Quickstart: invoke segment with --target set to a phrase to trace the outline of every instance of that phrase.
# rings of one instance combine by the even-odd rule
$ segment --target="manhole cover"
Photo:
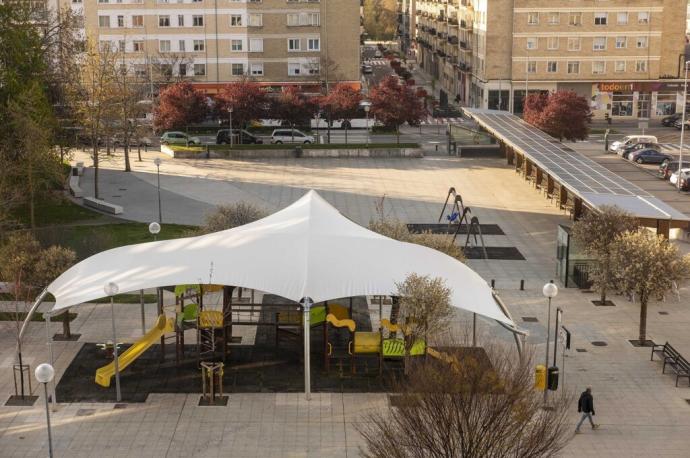
[[[535,317],[522,317],[522,320],[525,322],[538,322],[538,319]]]
[[[94,414],[95,413],[95,409],[78,409],[76,413],[76,416],[79,417],[86,416],[90,416]]]
[[[659,315],[669,315],[669,312],[665,311],[659,311],[659,313],[658,311]]]
[[[125,191],[128,189],[124,188],[120,188],[117,190],[121,191]]]
[[[121,195],[113,195],[110,197],[115,198],[121,198]]]
[[[125,409],[127,406],[127,404],[121,403],[116,403],[113,408],[116,409]]]
[[[583,348],[577,348],[576,351],[579,352],[587,352],[587,350]]]
[[[601,341],[595,341],[591,342],[592,345],[600,347],[603,347],[608,345],[607,342]]]

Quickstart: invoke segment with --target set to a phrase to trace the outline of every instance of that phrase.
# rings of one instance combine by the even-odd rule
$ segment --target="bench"
[[[678,378],[683,377],[688,378],[688,382],[690,387],[690,363],[673,347],[667,342],[662,345],[653,345],[650,360],[654,360],[654,355],[657,355],[663,362],[662,374],[664,373],[667,366],[671,368],[676,374],[676,386],[678,386]]]
[[[93,197],[84,197],[83,200],[84,205],[107,213],[116,214],[121,214],[123,211],[123,207],[118,205],[109,203],[100,199],[97,199]]]

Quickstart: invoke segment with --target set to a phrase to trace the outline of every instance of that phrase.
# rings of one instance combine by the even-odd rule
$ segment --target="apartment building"
[[[525,92],[570,89],[588,98],[595,117],[634,118],[657,118],[683,109],[681,71],[685,44],[685,20],[686,0],[586,0],[575,2],[571,0],[452,0],[444,1],[418,0],[417,42],[424,68],[438,78],[443,89],[462,103],[469,106],[521,112]],[[458,37],[459,57],[447,50],[454,35]]]
[[[188,79],[212,94],[224,83],[249,77],[277,91],[286,86],[297,85],[317,91],[324,82],[347,82],[359,88],[359,47],[360,21],[358,0],[58,0],[83,17],[84,34],[91,39],[124,53],[126,64],[143,77],[159,69],[176,79]]]

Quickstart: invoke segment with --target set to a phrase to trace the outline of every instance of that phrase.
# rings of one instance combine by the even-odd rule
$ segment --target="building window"
[[[162,52],[170,52],[171,50],[171,44],[170,40],[159,40],[159,51]]]
[[[320,64],[317,62],[313,62],[308,65],[308,73],[311,75],[319,75],[320,73]]]
[[[535,25],[539,24],[539,13],[537,12],[531,12],[527,14],[527,23],[530,25]]]
[[[230,26],[233,27],[242,27],[243,25],[242,19],[242,15],[232,14],[230,17]]]
[[[547,42],[547,49],[552,50],[557,50],[559,47],[559,38],[557,37],[548,37]]]
[[[118,51],[122,53],[124,53],[126,50],[126,44],[125,40],[119,40],[118,43]],[[125,72],[126,74],[126,71]]]
[[[558,63],[555,61],[548,61],[547,64],[547,72],[550,73],[556,73],[558,70]]]
[[[168,15],[160,15],[162,16],[158,16],[158,26],[161,27],[170,27],[170,16]]]
[[[648,37],[644,36],[637,37],[636,44],[637,48],[647,48],[648,44]]]
[[[670,115],[676,112],[676,92],[663,92],[659,91],[657,97],[656,114],[660,116]]]
[[[639,12],[638,15],[638,24],[648,24],[650,21],[650,13],[648,12]]]
[[[185,20],[184,15],[178,15],[177,17],[177,21],[178,27],[184,27],[185,25]]]
[[[99,27],[102,28],[109,28],[110,26],[110,17],[108,16],[100,16],[98,17],[99,23]]]
[[[179,40],[178,42],[178,46],[179,52],[186,52],[186,44],[185,40]]]
[[[570,13],[569,18],[569,25],[572,26],[581,26],[582,24],[582,13],[578,12],[574,12],[576,13]]]
[[[194,64],[194,75],[197,76],[202,76],[206,75],[206,64]]]
[[[301,72],[301,67],[299,63],[288,63],[288,75],[293,76],[299,76]]]
[[[250,27],[260,27],[263,25],[262,22],[262,14],[249,14],[248,21]]]
[[[606,62],[604,61],[593,61],[592,64],[592,73],[595,74],[604,74],[606,70]]]
[[[538,38],[534,37],[531,37],[526,39],[526,49],[531,50],[536,50],[538,47]]]
[[[645,60],[637,60],[636,63],[636,72],[646,72],[647,70],[647,61]]]
[[[195,27],[203,27],[204,23],[204,19],[202,15],[193,15],[192,18],[192,25]]]
[[[253,38],[249,40],[249,51],[252,52],[263,52],[263,39],[261,38]]]
[[[615,63],[614,69],[615,73],[624,73],[626,70],[626,61],[622,60],[616,60]]]
[[[200,52],[205,50],[205,44],[204,40],[193,40],[193,51]]]
[[[132,27],[143,27],[144,25],[143,16],[141,15],[133,15],[132,18]]]
[[[295,38],[292,38],[288,39],[288,51],[299,51],[301,47],[300,44],[300,39]]]
[[[593,40],[593,50],[596,51],[601,51],[606,49],[607,40],[606,37],[595,37]]]
[[[144,50],[144,41],[140,40],[134,40],[132,43],[132,48],[133,52],[143,52]]]
[[[632,116],[633,112],[633,93],[613,92],[612,95],[612,115],[617,116]]]
[[[312,38],[307,40],[308,48],[309,51],[319,51],[320,49],[320,39],[316,38]]]
[[[572,61],[567,63],[567,73],[570,74],[579,74],[580,68],[580,63],[577,61]]]
[[[263,63],[252,63],[250,67],[252,76],[263,76],[264,72],[264,67]]]
[[[125,28],[124,17],[123,15],[122,15],[118,15],[117,18],[117,27],[123,28],[124,26]]]
[[[244,75],[244,65],[241,63],[232,63],[231,66],[231,74],[234,76],[240,76]]]
[[[627,25],[628,23],[628,13],[626,12],[618,12],[617,15],[617,23],[620,25]]]
[[[184,63],[180,63],[178,67],[178,75],[181,76],[187,76],[187,65]]]
[[[617,49],[623,49],[627,47],[627,37],[616,37],[616,45],[615,45]]]
[[[581,39],[578,37],[569,37],[568,40],[568,50],[571,51],[579,51],[581,48]]]
[[[231,50],[234,51],[242,51],[243,46],[242,45],[242,40],[238,39],[234,39],[232,40],[231,41]]]
[[[560,13],[558,12],[550,12],[552,13],[548,13],[548,24],[551,25],[558,25],[560,22]]]
[[[316,26],[320,25],[320,13],[287,13],[287,26]]]
[[[594,24],[597,25],[607,25],[607,23],[608,13],[602,12],[604,13],[600,12],[599,13],[595,13],[594,20]]]
[[[527,73],[536,73],[537,69],[537,63],[534,61],[529,61],[528,60],[526,70],[527,68]]]

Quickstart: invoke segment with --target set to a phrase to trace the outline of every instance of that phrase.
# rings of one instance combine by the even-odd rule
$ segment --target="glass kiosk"
[[[571,236],[571,227],[559,224],[557,236],[557,274],[560,281],[565,287],[576,287],[582,289],[588,289],[592,286],[591,273],[596,269],[597,261],[586,255],[580,246],[575,242]]]

